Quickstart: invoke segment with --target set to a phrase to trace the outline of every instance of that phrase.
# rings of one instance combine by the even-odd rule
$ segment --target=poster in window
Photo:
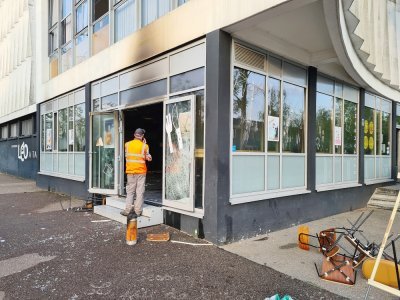
[[[279,117],[269,116],[268,117],[268,141],[279,141]]]
[[[342,127],[335,126],[335,146],[341,146],[342,144]]]
[[[370,137],[369,138],[369,149],[372,150],[374,149],[374,140],[372,136]]]
[[[115,137],[114,128],[114,120],[113,118],[109,118],[104,120],[104,147],[107,148],[113,148],[114,146]]]
[[[368,134],[369,124],[368,120],[365,120],[364,129],[364,133],[367,134]]]
[[[46,129],[46,150],[52,150],[52,129]]]
[[[74,143],[74,131],[73,129],[69,129],[69,145],[73,145]]]
[[[373,134],[374,132],[374,123],[371,121],[369,124],[369,130],[370,134]]]

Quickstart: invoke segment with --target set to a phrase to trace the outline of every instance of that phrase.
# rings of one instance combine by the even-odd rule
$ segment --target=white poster
[[[47,129],[46,132],[46,150],[52,150],[52,129]]]
[[[69,145],[73,145],[74,143],[74,131],[73,129],[69,129]]]
[[[269,116],[268,117],[268,141],[279,141],[279,117]]]
[[[337,146],[341,146],[342,144],[342,128],[340,127],[335,126],[335,144],[333,145]]]

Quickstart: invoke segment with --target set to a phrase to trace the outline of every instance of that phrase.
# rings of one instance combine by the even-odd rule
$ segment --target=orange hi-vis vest
[[[125,170],[126,174],[146,174],[147,170],[145,156],[149,153],[149,149],[148,145],[144,143],[140,140],[135,139],[125,143],[125,152],[126,166]]]

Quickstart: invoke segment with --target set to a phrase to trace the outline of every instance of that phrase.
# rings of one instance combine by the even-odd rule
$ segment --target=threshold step
[[[394,202],[382,201],[370,201],[369,203],[368,201],[367,207],[376,208],[391,210],[393,210],[394,204]],[[400,208],[397,210],[400,211]]]
[[[158,207],[154,207],[154,209],[150,208],[145,212],[149,213],[151,210],[151,215],[143,215],[138,218],[138,228],[142,228],[162,224],[163,222],[163,213],[162,209]],[[121,209],[107,205],[100,205],[98,206],[94,206],[94,213],[115,221],[119,222],[126,225],[127,217],[120,215]]]
[[[374,200],[390,202],[395,202],[397,198],[397,196],[393,196],[378,194],[373,194],[371,197],[370,201]]]

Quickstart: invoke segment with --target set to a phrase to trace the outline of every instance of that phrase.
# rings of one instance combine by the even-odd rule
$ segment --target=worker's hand
[[[148,161],[152,161],[152,156],[150,154],[146,154],[146,160]]]
[[[143,137],[142,142],[146,144],[147,142],[145,138],[144,139]]]

